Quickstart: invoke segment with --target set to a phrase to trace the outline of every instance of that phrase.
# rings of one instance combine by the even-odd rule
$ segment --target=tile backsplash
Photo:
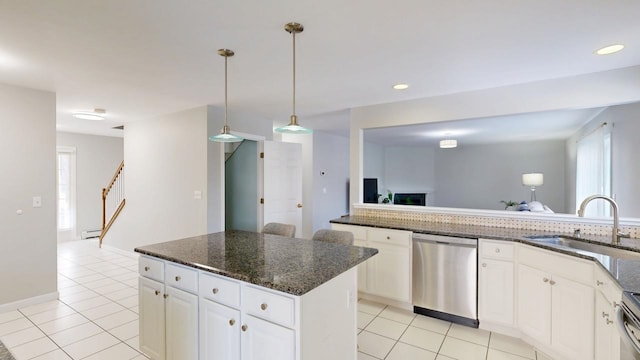
[[[372,208],[362,208],[355,206],[353,215],[365,217],[395,220],[420,221],[439,223],[459,224],[466,225],[475,225],[511,229],[519,229],[565,233],[573,233],[575,229],[580,229],[581,234],[588,235],[606,236],[611,235],[613,225],[605,224],[596,224],[583,222],[563,220],[545,219],[527,219],[526,216],[518,217],[509,216],[509,217],[460,214],[430,212],[408,211],[392,207],[388,209]],[[640,226],[621,226],[621,231],[630,234],[632,238],[640,238]]]

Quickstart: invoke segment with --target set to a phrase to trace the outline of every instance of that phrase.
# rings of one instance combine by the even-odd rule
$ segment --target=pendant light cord
[[[227,75],[228,71],[227,70],[227,64],[228,56],[229,55],[225,54],[225,97],[225,128],[227,125],[227,107],[228,109],[227,102]]]
[[[293,91],[293,115],[296,115],[296,42],[295,38],[296,34],[296,31],[292,31],[293,39]]]

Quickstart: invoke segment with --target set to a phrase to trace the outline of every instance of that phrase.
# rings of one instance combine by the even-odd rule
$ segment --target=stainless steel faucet
[[[613,217],[614,221],[612,235],[612,244],[616,245],[620,245],[620,238],[623,237],[627,238],[631,236],[627,233],[624,233],[619,230],[619,226],[618,207],[617,203],[611,198],[603,195],[593,195],[584,199],[581,204],[578,211],[578,217],[584,217],[584,212],[586,207],[589,202],[595,199],[601,199],[605,200],[610,203],[613,210]]]

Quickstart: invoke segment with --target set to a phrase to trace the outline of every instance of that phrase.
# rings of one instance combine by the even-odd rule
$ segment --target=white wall
[[[565,140],[551,140],[546,141],[491,144],[487,145],[463,146],[453,149],[438,149],[436,154],[435,171],[435,191],[428,201],[431,206],[503,210],[504,206],[500,201],[530,201],[530,188],[522,186],[522,173],[539,172],[544,173],[544,184],[536,190],[537,200],[559,213],[565,213]]]
[[[105,244],[127,250],[131,250],[138,246],[204,234],[207,230],[207,107],[203,106],[152,119],[132,122],[125,127],[124,144],[126,206],[104,241]],[[194,199],[194,191],[201,191],[202,199]]]
[[[68,146],[76,148],[76,204],[77,224],[75,237],[80,238],[81,231],[92,230],[100,230],[102,225],[102,207],[101,192],[103,188],[107,186],[124,157],[123,138],[80,134],[63,132],[57,132],[56,146]]]
[[[56,295],[57,290],[56,189],[56,139],[55,120],[56,106],[54,93],[0,84],[0,160],[2,164],[2,173],[0,183],[0,308],[25,299],[47,294]],[[40,196],[42,200],[42,208],[32,208],[32,196]],[[23,210],[22,216],[17,214],[17,210]]]
[[[429,147],[407,147],[391,146],[385,148],[385,175],[386,187],[382,193],[384,196],[389,190],[393,193],[422,192],[431,192],[435,184],[435,156],[434,149]],[[430,198],[427,196],[427,203],[430,204]]]
[[[623,105],[611,107],[611,117],[613,121],[612,140],[612,191],[620,208],[620,216],[625,217],[640,217],[640,193],[638,185],[640,177],[640,163],[638,159],[640,155],[640,150],[638,146],[638,141],[640,134],[640,103]]]
[[[331,228],[329,221],[349,213],[348,185],[349,177],[349,139],[345,137],[334,135],[317,130],[314,134],[313,151],[313,208],[313,233],[318,230]]]

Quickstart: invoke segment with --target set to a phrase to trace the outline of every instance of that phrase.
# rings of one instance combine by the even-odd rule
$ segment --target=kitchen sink
[[[572,251],[586,255],[594,256],[592,255],[608,256],[613,258],[635,260],[640,260],[640,253],[608,246],[583,241],[561,236],[551,237],[540,237],[532,236],[527,238],[533,242]]]

